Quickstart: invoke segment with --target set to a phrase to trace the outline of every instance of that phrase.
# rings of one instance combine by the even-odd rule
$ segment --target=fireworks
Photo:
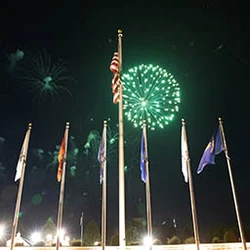
[[[65,82],[69,82],[76,81],[69,75],[69,71],[66,66],[66,64],[62,59],[57,60],[53,59],[51,55],[48,54],[46,50],[42,50],[37,52],[28,54],[26,61],[22,66],[23,66],[18,72],[18,78],[22,79],[27,87],[33,92],[39,95],[39,98],[49,97],[53,97],[57,96],[60,92],[65,91],[70,94],[70,91],[64,86]]]
[[[179,85],[172,74],[158,66],[148,65],[143,64],[130,69],[129,68],[128,73],[122,75],[123,89],[124,113],[128,120],[132,122],[135,127],[141,127],[144,119],[147,121],[148,129],[154,130],[157,128],[163,128],[173,120],[175,113],[179,111],[180,97],[180,90]]]

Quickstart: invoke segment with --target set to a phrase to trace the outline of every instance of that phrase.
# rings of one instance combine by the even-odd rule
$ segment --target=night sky
[[[237,223],[226,161],[223,153],[216,157],[216,165],[208,165],[199,176],[196,172],[200,158],[207,144],[218,125],[218,117],[222,118],[230,156],[240,212],[244,226],[250,225],[248,192],[250,188],[248,179],[250,175],[248,146],[250,121],[248,111],[250,58],[248,16],[244,11],[244,5],[236,9],[231,6],[221,6],[210,1],[202,1],[197,5],[185,5],[181,2],[158,4],[148,4],[144,1],[134,5],[93,2],[88,8],[80,2],[69,1],[17,2],[1,3],[0,66],[0,138],[0,221],[8,225],[11,232],[18,183],[14,182],[15,168],[28,123],[32,121],[32,127],[21,209],[22,213],[19,223],[23,225],[25,235],[35,227],[42,227],[48,216],[53,216],[56,223],[59,185],[56,180],[57,163],[53,161],[53,153],[61,142],[66,122],[70,122],[69,156],[67,169],[63,225],[74,235],[78,236],[80,231],[79,218],[83,210],[86,224],[91,218],[100,222],[101,200],[101,187],[99,183],[99,165],[97,161],[97,149],[104,119],[109,119],[109,131],[113,137],[118,131],[118,106],[112,103],[111,81],[112,77],[109,67],[113,54],[117,48],[117,29],[123,28],[123,72],[141,63],[154,63],[171,72],[180,85],[181,93],[180,112],[176,114],[172,123],[162,129],[148,132],[148,144],[152,202],[152,215],[153,225],[160,225],[165,221],[171,224],[174,217],[179,228],[192,224],[188,183],[184,182],[181,170],[180,141],[182,117],[186,120],[186,125],[201,241],[205,240],[205,236],[211,227],[222,225],[237,227]],[[141,129],[135,128],[124,116],[126,181],[126,220],[136,217],[144,216],[145,196],[144,184],[140,179],[139,161]],[[59,83],[68,90],[62,89],[54,96],[34,90],[25,77],[38,51],[52,56],[53,60],[64,60],[68,79]],[[108,163],[108,211],[107,228],[118,227],[118,143],[117,139],[112,146]],[[87,153],[84,147],[89,134],[96,135]],[[23,58],[17,57],[17,51],[25,52]]]

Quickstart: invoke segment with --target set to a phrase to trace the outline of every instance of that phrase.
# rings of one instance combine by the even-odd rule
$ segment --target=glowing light
[[[127,74],[126,72],[122,77],[123,87],[124,113],[128,120],[132,122],[135,127],[142,127],[143,120],[147,120],[147,126],[152,130],[159,128],[163,129],[167,125],[174,119],[175,115],[179,110],[179,105],[181,101],[180,94],[180,88],[178,83],[174,78],[172,74],[164,69],[160,68],[159,66],[147,65],[142,64],[142,65],[129,69]]]
[[[52,241],[53,239],[53,238],[52,234],[48,234],[46,237],[47,242],[48,241]]]
[[[39,232],[34,232],[31,236],[31,240],[33,244],[35,244],[40,241],[42,240],[41,233]]]
[[[58,233],[55,235],[53,243],[56,244],[57,238],[57,236],[58,234],[59,240],[61,245],[64,246],[69,246],[70,238],[67,234],[66,236],[66,233],[64,229],[62,229],[56,232]]]
[[[0,225],[0,241],[2,239],[5,233],[5,227],[2,225]]]
[[[152,246],[153,242],[152,237],[146,236],[145,236],[143,240],[143,245],[146,246]]]
[[[62,240],[63,240],[65,235],[65,231],[66,230],[62,229],[58,231],[59,239]]]

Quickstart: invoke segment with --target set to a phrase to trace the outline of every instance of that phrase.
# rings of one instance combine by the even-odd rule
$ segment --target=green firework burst
[[[175,113],[179,111],[180,97],[180,88],[178,83],[170,72],[158,66],[155,66],[151,64],[147,65],[143,64],[130,69],[122,75],[123,89],[124,113],[128,120],[132,122],[135,127],[141,127],[144,119],[146,120],[148,128],[152,130],[159,128],[163,129],[165,125],[167,125],[172,121],[175,116]]]

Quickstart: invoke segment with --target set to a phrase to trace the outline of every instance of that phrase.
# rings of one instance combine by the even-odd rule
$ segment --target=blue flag
[[[141,175],[141,179],[145,184],[146,182],[146,163],[147,159],[146,155],[145,142],[144,133],[142,133],[141,146],[141,150],[140,163]]]
[[[99,149],[98,156],[98,160],[100,164],[100,184],[102,184],[103,176],[103,170],[105,159],[105,138],[104,133],[103,133],[100,144]]]
[[[220,153],[224,150],[223,145],[220,129],[219,127],[217,131],[214,135],[213,135],[204,152],[200,161],[197,171],[198,174],[202,172],[204,168],[207,164],[215,164],[215,155],[216,155]]]

